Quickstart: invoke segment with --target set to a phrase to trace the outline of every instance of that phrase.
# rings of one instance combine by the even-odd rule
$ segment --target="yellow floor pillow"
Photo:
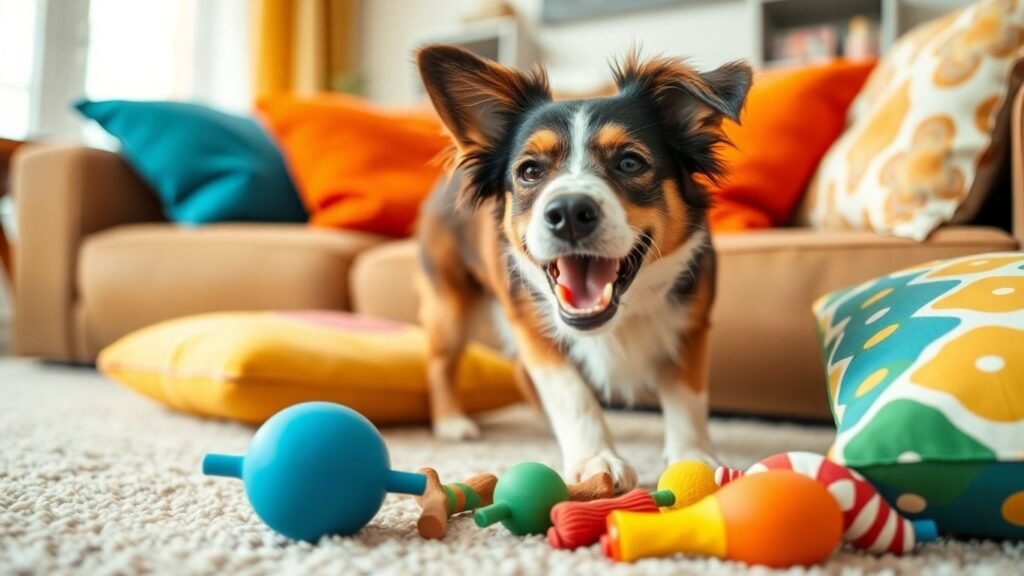
[[[162,322],[127,335],[102,351],[96,364],[100,371],[117,382],[173,408],[190,413],[258,423],[291,404],[316,400],[338,402],[361,412],[377,424],[421,423],[429,421],[425,360],[426,343],[423,331],[415,327],[342,312],[242,312],[206,314]],[[481,345],[469,345],[459,366],[456,388],[468,412],[496,409],[520,400],[510,361]]]

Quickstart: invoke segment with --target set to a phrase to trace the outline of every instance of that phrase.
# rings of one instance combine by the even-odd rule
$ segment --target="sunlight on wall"
[[[187,22],[194,6],[192,1],[168,0],[149,0],[142,2],[131,0],[92,0],[90,11],[90,39],[87,62],[85,93],[91,99],[164,99],[188,96],[191,82],[190,70],[180,62],[190,60],[191,27],[181,25]]]

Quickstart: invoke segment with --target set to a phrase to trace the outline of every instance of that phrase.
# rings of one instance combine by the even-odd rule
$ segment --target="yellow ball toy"
[[[675,503],[667,509],[679,509],[688,507],[719,489],[715,481],[715,470],[705,462],[687,460],[674,463],[665,470],[658,481],[657,490],[669,490],[675,495]]]

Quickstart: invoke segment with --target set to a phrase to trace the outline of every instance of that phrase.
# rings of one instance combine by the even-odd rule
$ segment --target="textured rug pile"
[[[416,506],[409,497],[389,497],[379,515],[355,538],[328,538],[316,545],[293,543],[271,533],[252,514],[237,480],[202,478],[197,463],[206,451],[243,452],[253,429],[174,413],[102,379],[90,370],[53,367],[7,359],[0,362],[0,574],[337,574],[474,574],[717,574],[769,572],[709,559],[680,557],[621,565],[610,565],[594,548],[570,552],[551,550],[541,537],[515,538],[498,525],[481,531],[467,517],[455,521],[443,541],[422,541],[415,533]],[[484,441],[453,445],[436,443],[424,428],[385,430],[395,468],[411,469],[430,464],[451,481],[482,471],[500,472],[523,459],[558,464],[557,449],[542,420],[527,409],[513,409],[484,418]],[[829,563],[807,572],[829,574],[1023,574],[1024,544],[945,541],[927,546],[913,556],[876,558],[845,550],[837,552]],[[712,436],[725,463],[743,467],[766,455],[788,449],[825,450],[832,437],[828,428],[718,419],[712,424]],[[615,413],[609,416],[620,447],[639,468],[642,483],[655,484],[660,468],[661,423],[656,415]]]

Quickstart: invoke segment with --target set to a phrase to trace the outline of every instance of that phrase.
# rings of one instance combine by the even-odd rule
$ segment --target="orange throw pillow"
[[[750,92],[742,118],[743,125],[727,123],[723,129],[736,147],[723,147],[721,154],[725,161],[726,175],[718,184],[709,186],[715,202],[710,214],[710,225],[716,233],[788,225],[819,162],[844,129],[847,109],[866,79],[875,62],[838,61],[786,70],[769,71],[758,75]]]
[[[272,96],[261,99],[257,106],[283,151],[314,226],[340,228],[396,236],[406,236],[412,232],[420,204],[426,198],[442,171],[442,166],[432,160],[451,143],[438,119],[429,111],[385,111],[353,97],[337,94],[323,94],[310,96],[288,95]]]

